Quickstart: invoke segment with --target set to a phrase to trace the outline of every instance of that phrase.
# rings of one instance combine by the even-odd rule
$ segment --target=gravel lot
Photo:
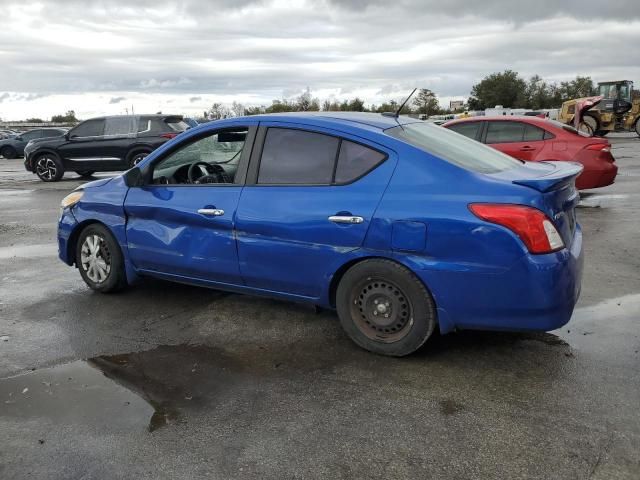
[[[585,193],[578,217],[584,229],[586,260],[581,301],[570,323],[560,330],[544,334],[460,332],[431,339],[420,353],[404,359],[378,357],[356,348],[343,334],[334,312],[317,312],[302,306],[150,280],[115,296],[89,292],[76,271],[57,260],[55,240],[58,205],[65,194],[82,182],[72,174],[58,184],[44,184],[23,169],[21,159],[0,161],[0,478],[66,479],[71,478],[385,478],[447,478],[640,479],[640,139],[634,135],[616,135],[611,139],[620,170],[616,185]]]

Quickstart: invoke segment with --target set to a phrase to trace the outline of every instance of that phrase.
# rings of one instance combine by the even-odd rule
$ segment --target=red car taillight
[[[585,149],[588,150],[600,151],[606,153],[610,153],[611,149],[609,144],[592,144],[587,146],[586,145]]]
[[[161,137],[170,139],[174,138],[179,134],[177,133],[164,133],[160,135]]]
[[[503,226],[514,232],[524,243],[530,252],[536,254],[550,253],[564,248],[564,243],[559,233],[553,223],[542,211],[528,206],[512,204],[470,204],[469,207],[472,213],[483,220]]]

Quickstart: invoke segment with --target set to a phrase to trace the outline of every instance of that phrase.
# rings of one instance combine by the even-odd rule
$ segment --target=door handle
[[[336,223],[343,224],[360,224],[364,222],[364,218],[359,216],[351,216],[336,215],[328,217],[329,221]]]
[[[210,208],[203,208],[196,211],[200,214],[208,216],[220,216],[224,215],[224,210],[220,209]]]
[[[530,146],[523,146],[523,147],[519,149],[522,151],[531,151],[535,150],[535,148]]]

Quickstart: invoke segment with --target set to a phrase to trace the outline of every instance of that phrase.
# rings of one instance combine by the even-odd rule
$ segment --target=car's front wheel
[[[64,168],[57,156],[46,153],[37,157],[35,161],[35,168],[37,176],[43,181],[48,182],[55,182],[60,180],[64,173]]]
[[[379,259],[370,259],[358,263],[347,271],[340,281],[336,294],[336,306],[342,326],[353,341],[363,348],[375,353],[393,356],[404,356],[412,353],[422,346],[434,331],[437,322],[435,305],[430,293],[419,279],[405,267],[389,260]]]
[[[128,162],[129,164],[129,168],[132,168],[142,161],[145,157],[149,155],[150,152],[142,151],[138,152],[136,152],[130,155]]]
[[[10,146],[6,146],[1,149],[0,150],[0,155],[6,159],[13,159],[17,157],[17,153],[15,149]]]
[[[76,264],[84,281],[91,289],[105,293],[116,291],[124,288],[127,284],[123,258],[122,253],[116,240],[105,226],[98,224],[91,224],[83,229],[79,236],[76,247]]]

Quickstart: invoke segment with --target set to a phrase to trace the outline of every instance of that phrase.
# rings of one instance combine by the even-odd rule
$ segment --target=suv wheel
[[[12,159],[16,158],[17,154],[16,150],[13,147],[9,146],[4,146],[0,151],[0,155],[6,159]]]
[[[58,157],[52,154],[46,153],[36,158],[35,163],[35,168],[37,176],[43,181],[48,182],[55,182],[60,180],[64,173],[64,169]]]
[[[149,155],[150,152],[142,151],[144,152],[136,152],[131,155],[128,164],[129,162],[129,168],[132,168],[142,161],[145,157]]]
[[[392,261],[381,259],[371,259],[360,262],[347,271],[340,281],[336,295],[336,305],[341,324],[346,332],[356,344],[372,352],[392,356],[404,356],[412,353],[422,346],[434,331],[436,323],[436,311],[434,302],[429,292],[418,278],[406,268]]]

